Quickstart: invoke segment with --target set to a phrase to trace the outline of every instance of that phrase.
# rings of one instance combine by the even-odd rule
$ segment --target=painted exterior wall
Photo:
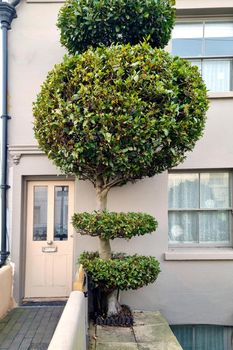
[[[195,323],[233,325],[233,300],[232,296],[233,286],[232,272],[233,268],[233,249],[176,249],[176,257],[167,254],[165,259],[165,252],[169,253],[168,242],[168,223],[167,172],[155,177],[114,189],[109,194],[108,205],[110,210],[123,211],[140,211],[147,212],[155,216],[159,222],[159,227],[156,233],[142,237],[134,238],[128,242],[118,239],[112,243],[113,250],[157,256],[160,262],[162,271],[156,283],[137,291],[121,293],[121,301],[136,309],[159,310],[171,324]],[[10,136],[9,149],[11,157],[9,172],[11,189],[9,196],[11,259],[16,263],[15,284],[15,297],[19,302],[24,295],[25,237],[25,214],[26,180],[31,179],[57,176],[59,172],[55,167],[37,148],[32,129],[32,102],[47,74],[54,64],[60,61],[65,51],[59,44],[59,35],[55,25],[58,11],[61,5],[56,2],[23,2],[17,8],[18,18],[12,23],[12,30],[9,34],[10,72],[9,79],[10,114],[12,118],[10,122]],[[233,94],[229,93],[217,98],[211,98],[206,129],[203,137],[197,144],[193,153],[188,154],[186,161],[177,169],[233,169],[233,120],[232,116],[233,104]],[[95,194],[91,183],[76,182],[76,211],[91,211],[95,209]],[[220,2],[216,0],[177,0],[178,15],[185,9],[187,14],[192,15],[192,9],[198,9],[204,13],[214,7],[217,14]],[[75,259],[84,249],[95,250],[98,243],[97,239],[76,235],[74,239],[75,247]],[[222,0],[220,12],[228,14],[233,13],[233,0]],[[183,251],[187,253],[189,261],[181,260]],[[207,254],[207,260],[201,260],[199,253]]]
[[[12,295],[13,285],[13,274],[12,267],[9,265],[5,265],[7,266],[3,266],[0,270],[0,301],[1,299],[0,308],[0,319],[4,317],[6,313],[14,307],[14,303]]]

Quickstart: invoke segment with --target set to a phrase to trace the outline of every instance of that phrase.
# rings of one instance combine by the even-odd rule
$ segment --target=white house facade
[[[209,90],[210,107],[208,112],[206,128],[203,137],[181,165],[157,176],[113,189],[109,194],[109,210],[120,211],[140,211],[152,214],[160,222],[157,231],[151,235],[135,238],[128,242],[120,239],[112,242],[113,250],[155,256],[161,263],[161,272],[156,283],[135,291],[122,292],[121,301],[134,309],[157,310],[161,311],[170,324],[198,324],[233,325],[233,215],[233,22],[233,0],[177,0],[177,23],[167,49],[173,53],[187,58],[199,67]],[[72,288],[72,282],[76,269],[77,256],[84,250],[97,250],[97,239],[79,235],[73,231],[70,221],[74,212],[95,210],[95,190],[89,182],[78,181],[73,177],[65,177],[39,149],[33,133],[32,104],[49,70],[62,59],[65,49],[60,46],[58,30],[56,26],[57,15],[62,2],[58,0],[23,0],[17,7],[17,17],[12,23],[9,33],[9,73],[8,106],[10,114],[8,152],[9,156],[8,177],[10,188],[8,192],[8,223],[10,259],[15,265],[14,291],[16,300],[20,303],[25,298],[57,298],[68,296]]]

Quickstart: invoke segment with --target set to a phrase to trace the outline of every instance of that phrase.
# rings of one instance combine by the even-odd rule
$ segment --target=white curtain
[[[202,63],[202,75],[205,82],[208,90],[212,92],[219,92],[230,91],[230,72],[231,60],[203,60]]]
[[[180,174],[169,174],[169,209],[197,209],[199,204],[199,180],[198,174]],[[193,212],[181,211],[171,211],[169,214],[169,238],[170,242],[197,242],[198,236],[198,220],[197,213]]]
[[[229,178],[229,173],[201,173],[183,174],[179,173],[173,174],[169,174],[169,239],[171,243],[179,242],[194,243],[205,243],[212,242],[228,243],[230,239],[230,211]]]

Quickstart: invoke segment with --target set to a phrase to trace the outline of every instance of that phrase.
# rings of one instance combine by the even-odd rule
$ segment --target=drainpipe
[[[9,189],[9,185],[7,183],[7,154],[8,132],[8,120],[10,117],[8,114],[7,102],[8,84],[8,31],[11,27],[11,23],[14,18],[16,18],[16,11],[14,6],[6,2],[2,2],[2,0],[0,0],[0,24],[1,28],[0,33],[2,40],[2,46],[0,52],[1,71],[0,82],[2,89],[0,117],[1,129],[1,138],[0,142],[1,154],[1,179],[0,188],[1,192],[0,205],[0,212],[1,226],[0,230],[1,234],[0,266],[1,267],[6,264],[6,260],[9,254],[9,251],[7,251],[7,190]]]

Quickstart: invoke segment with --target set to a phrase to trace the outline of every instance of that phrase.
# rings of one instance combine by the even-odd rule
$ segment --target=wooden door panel
[[[71,220],[74,210],[74,189],[73,182],[69,181],[47,181],[29,182],[28,186],[27,219],[26,265],[25,294],[25,298],[42,297],[64,297],[69,295],[72,285],[73,237],[73,230]],[[57,206],[61,212],[57,212]],[[47,199],[44,197],[47,192]],[[44,202],[40,203],[40,198]]]

